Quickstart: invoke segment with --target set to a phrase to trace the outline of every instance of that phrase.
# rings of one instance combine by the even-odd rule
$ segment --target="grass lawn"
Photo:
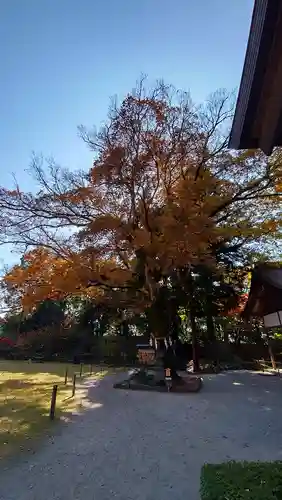
[[[201,479],[201,500],[282,500],[282,462],[271,462],[267,463],[259,462],[230,462],[218,465],[205,465],[202,470]]]
[[[44,431],[48,431],[52,423],[49,418],[50,403],[53,385],[58,384],[56,411],[56,419],[66,415],[78,407],[85,393],[79,382],[80,365],[57,363],[40,363],[24,361],[0,361],[0,460],[15,454],[18,450],[27,448],[32,439],[40,436]],[[72,375],[77,372],[77,384],[76,395],[72,399]],[[93,368],[93,377],[100,378],[108,372],[101,372],[101,368],[97,369]],[[64,385],[66,365],[68,369],[68,384]],[[89,375],[90,368],[87,364],[83,368],[85,375]]]

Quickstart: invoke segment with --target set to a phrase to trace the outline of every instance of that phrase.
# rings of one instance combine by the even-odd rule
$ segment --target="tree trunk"
[[[208,342],[213,344],[215,342],[216,338],[215,332],[215,328],[213,316],[213,293],[212,282],[210,277],[208,277],[206,285],[206,305],[205,303],[206,309],[206,320],[207,334],[207,338]]]
[[[207,335],[207,339],[209,343],[214,343],[216,339],[215,333],[215,329],[213,317],[211,313],[208,309],[206,319]]]
[[[199,371],[200,367],[199,360],[198,346],[197,335],[198,331],[196,321],[194,301],[193,297],[194,293],[193,279],[190,269],[185,277],[184,285],[184,289],[188,296],[188,303],[190,314],[191,335],[192,345],[193,370],[195,372]]]
[[[129,338],[130,334],[129,336],[129,326],[128,322],[124,320],[121,324],[121,336],[124,336],[125,338]]]
[[[199,361],[198,345],[197,338],[197,327],[195,318],[193,310],[190,310],[191,331],[192,333],[192,345],[193,365],[193,370],[194,372],[198,372],[200,368]]]
[[[177,313],[177,311],[175,311],[171,320],[170,331],[170,336],[172,340],[177,341],[178,341],[179,337],[179,334],[181,325],[181,321]]]
[[[239,328],[236,328],[235,335],[235,345],[239,347],[240,347],[241,343],[241,333]]]

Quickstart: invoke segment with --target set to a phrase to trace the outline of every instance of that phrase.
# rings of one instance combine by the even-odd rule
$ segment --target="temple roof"
[[[264,265],[259,265],[253,270],[249,297],[244,310],[242,316],[246,318],[255,317],[261,317],[282,310],[282,268],[277,267],[275,264],[262,264]]]
[[[282,145],[282,0],[255,0],[247,48],[233,123],[228,147],[236,149],[246,149],[261,148],[266,154],[270,155],[274,147]]]

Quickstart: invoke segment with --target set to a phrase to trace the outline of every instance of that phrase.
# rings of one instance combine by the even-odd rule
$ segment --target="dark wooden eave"
[[[235,112],[229,143],[229,147],[235,149],[246,149],[261,148],[267,155],[271,154],[274,147],[282,145],[282,0],[255,0],[253,13],[244,65]]]
[[[247,303],[241,317],[248,319],[252,317],[262,317],[282,310],[282,269],[280,266],[273,264],[260,264],[253,269],[252,274],[251,286]]]

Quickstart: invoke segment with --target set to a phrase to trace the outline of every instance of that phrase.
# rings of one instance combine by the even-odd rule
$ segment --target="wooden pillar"
[[[276,372],[277,368],[276,361],[274,355],[272,347],[272,340],[269,335],[268,331],[265,327],[264,330],[266,334],[267,338],[268,349],[271,362],[272,366],[272,367]]]

